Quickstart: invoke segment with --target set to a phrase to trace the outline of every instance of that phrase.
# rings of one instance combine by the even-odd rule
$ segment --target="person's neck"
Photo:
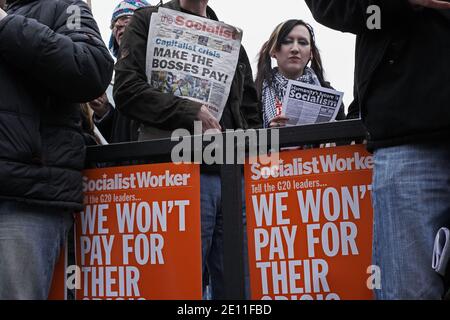
[[[193,13],[201,16],[206,17],[207,15],[206,9],[207,9],[208,0],[180,0],[180,6],[185,10],[189,11]]]
[[[282,74],[280,75],[282,75],[286,78],[290,80],[295,80],[299,78],[304,75],[304,70],[302,70],[302,72],[294,74],[287,73],[283,71],[280,69],[277,70]]]

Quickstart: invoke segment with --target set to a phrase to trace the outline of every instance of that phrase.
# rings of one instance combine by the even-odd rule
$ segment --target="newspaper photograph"
[[[287,89],[283,103],[283,107],[286,117],[289,118],[288,125],[301,125],[330,122],[335,120],[341,106],[343,97],[343,92],[341,92],[326,88],[297,81],[290,80]]]
[[[148,81],[152,87],[162,92],[171,94],[198,102],[206,106],[215,118],[220,121],[225,106],[227,101],[238,61],[242,37],[242,30],[227,24],[165,8],[159,8],[158,13],[153,14],[150,25],[147,49],[146,72]]]

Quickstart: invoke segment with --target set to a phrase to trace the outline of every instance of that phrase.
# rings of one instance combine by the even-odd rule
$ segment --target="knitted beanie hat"
[[[113,12],[111,20],[111,29],[113,28],[116,21],[120,18],[124,16],[128,16],[133,15],[135,10],[139,8],[149,6],[149,4],[144,0],[122,0],[116,7]],[[109,43],[109,48],[112,52],[115,57],[117,55],[119,46],[118,45],[113,34],[111,36]]]

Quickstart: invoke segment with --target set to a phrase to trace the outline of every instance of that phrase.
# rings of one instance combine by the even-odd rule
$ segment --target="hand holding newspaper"
[[[283,103],[283,108],[285,111],[285,116],[289,118],[288,125],[303,125],[334,121],[338,113],[342,103],[343,93],[334,90],[312,85],[297,81],[290,80],[288,84]]]
[[[221,117],[228,98],[238,61],[242,36],[241,30],[227,24],[165,8],[159,8],[158,13],[152,15],[149,31],[147,50],[146,72],[147,78],[151,86],[165,93],[170,93],[174,95],[195,101],[207,107],[211,114],[219,121]]]

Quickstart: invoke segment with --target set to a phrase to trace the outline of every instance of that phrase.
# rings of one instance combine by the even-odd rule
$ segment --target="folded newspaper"
[[[341,106],[344,93],[314,85],[307,84],[299,81],[290,80],[287,89],[283,104],[284,114],[289,118],[288,125],[302,125],[311,124],[334,121],[335,120]]]
[[[432,262],[432,266],[435,271],[444,277],[448,266],[450,255],[450,230],[446,228],[441,228],[436,235],[433,252]]]
[[[151,86],[165,93],[169,93],[198,102],[206,106],[215,117],[220,120],[228,98],[238,61],[242,37],[242,30],[227,24],[165,8],[159,8],[158,13],[152,15],[148,39],[146,65],[146,75]]]

